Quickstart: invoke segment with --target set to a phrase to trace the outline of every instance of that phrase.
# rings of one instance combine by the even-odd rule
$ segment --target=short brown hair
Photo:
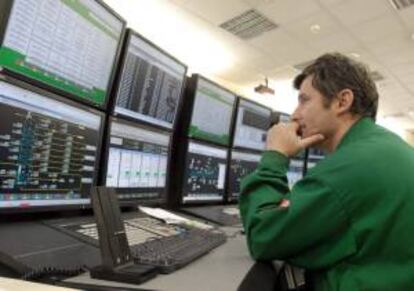
[[[295,88],[299,90],[302,83],[306,77],[313,76],[312,85],[324,96],[326,100],[325,104],[329,105],[335,97],[337,93],[344,89],[350,89],[354,95],[354,100],[350,110],[352,113],[357,114],[375,119],[378,106],[378,92],[374,83],[366,66],[347,57],[339,53],[328,53],[319,57],[312,63],[305,68],[302,73],[295,77],[293,84]]]

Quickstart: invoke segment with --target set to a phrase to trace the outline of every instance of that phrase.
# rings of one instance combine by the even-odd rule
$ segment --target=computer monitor
[[[159,204],[166,203],[166,178],[169,154],[170,136],[168,133],[141,125],[132,123],[118,118],[110,118],[110,125],[107,150],[103,158],[107,161],[105,168],[105,173],[104,182],[106,187],[114,187],[121,205],[154,204]]]
[[[318,162],[324,159],[325,157],[325,152],[322,150],[314,148],[309,148],[308,153],[307,159],[307,163],[306,170],[308,170],[316,166]]]
[[[66,0],[44,1],[13,0],[11,1],[1,1],[0,31],[0,65],[5,72],[56,92],[63,95],[75,98],[102,108],[106,107],[107,97],[112,86],[114,67],[118,59],[121,38],[124,30],[125,22],[101,1],[95,0]]]
[[[237,201],[240,195],[240,184],[242,179],[255,170],[260,160],[261,155],[253,153],[240,151],[236,150],[232,150],[229,170],[228,177],[229,180],[228,185],[228,201]]]
[[[43,209],[82,207],[90,204],[90,190],[92,186],[96,185],[97,171],[102,133],[101,126],[104,115],[96,111],[73,103],[19,81],[13,81],[8,78],[0,80],[0,114],[1,118],[0,129],[0,212],[14,210],[18,211],[22,210]]]
[[[194,94],[194,103],[192,109],[192,114],[188,134],[189,137],[196,139],[212,142],[216,144],[228,146],[230,145],[230,135],[232,118],[235,105],[236,97],[233,93],[213,83],[198,75],[194,75],[192,81],[196,83]]]
[[[239,99],[235,127],[233,147],[238,148],[246,148],[263,151],[265,148],[266,138],[266,134],[269,128],[270,124],[271,109],[265,107],[244,99]]]
[[[128,31],[123,62],[116,95],[116,102],[114,112],[115,115],[121,115],[171,129],[174,124],[177,111],[182,94],[187,68],[186,66],[139,35],[131,30]]]
[[[202,144],[191,140],[188,145],[188,149],[185,160],[184,181],[182,191],[182,204],[196,203],[224,202],[225,182],[227,159],[227,149],[225,148]]]
[[[304,159],[302,159],[298,156],[296,157],[291,159],[289,165],[287,176],[289,188],[292,189],[295,183],[303,178],[304,170]]]

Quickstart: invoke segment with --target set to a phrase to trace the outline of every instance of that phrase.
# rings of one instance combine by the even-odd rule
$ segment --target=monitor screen
[[[315,148],[309,148],[309,151],[308,158],[312,160],[320,160],[324,159],[325,155],[325,152],[323,150]]]
[[[304,164],[304,160],[302,159],[294,158],[290,160],[287,176],[289,188],[292,189],[295,183],[301,179],[303,178]]]
[[[240,183],[243,178],[255,170],[260,160],[261,155],[256,154],[237,151],[233,150],[231,155],[231,160],[229,172],[228,195],[228,200],[237,200],[240,195]]]
[[[260,106],[254,103],[241,99],[238,106],[238,110],[236,122],[235,126],[234,147],[248,148],[262,151],[265,149],[266,135],[270,125],[270,120],[271,110],[262,106]]]
[[[314,161],[308,160],[307,165],[307,170],[309,170],[316,166],[317,162],[318,161]]]
[[[130,32],[127,49],[117,92],[115,110],[115,114],[119,114],[168,128],[172,128],[174,123],[178,106],[182,92],[186,71],[186,66],[163,52],[134,33]]]
[[[209,146],[190,141],[189,143],[187,155],[185,163],[183,196],[182,203],[195,202],[221,202],[224,200],[226,167],[227,159],[227,149]]]
[[[318,162],[324,159],[325,157],[325,152],[322,150],[314,148],[309,148],[308,152],[307,165],[307,170],[308,170],[316,166]]]
[[[230,130],[233,111],[236,96],[232,93],[213,84],[202,78],[198,78],[190,126],[188,135],[191,137],[208,141],[223,145],[229,145],[230,139]]]
[[[120,202],[143,203],[161,202],[165,200],[166,178],[170,137],[168,134],[124,121],[113,119],[110,126],[109,149],[107,155],[106,186],[115,188]]]
[[[57,89],[61,92],[68,93],[90,103],[103,107],[106,103],[106,98],[110,89],[112,80],[112,74],[124,25],[124,22],[96,0],[66,0],[44,1],[13,0],[13,3],[2,44],[0,48],[0,65],[20,75],[48,86]]]
[[[0,131],[0,209],[11,208],[29,208],[51,206],[63,206],[85,204],[90,203],[89,191],[95,182],[101,135],[101,124],[102,116],[96,112],[76,107],[31,91],[0,81],[0,114],[1,118]]]

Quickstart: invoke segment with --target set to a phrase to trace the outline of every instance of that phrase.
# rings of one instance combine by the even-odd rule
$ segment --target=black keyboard
[[[123,220],[124,224],[129,246],[134,259],[138,263],[144,263],[159,267],[160,273],[169,273],[191,262],[215,248],[226,241],[226,236],[222,233],[211,230],[205,230],[194,228],[189,229],[187,228],[171,226],[150,217],[136,217]],[[59,228],[66,233],[71,234],[85,242],[92,244],[99,247],[99,239],[96,224],[91,221],[85,222],[75,221],[56,224],[52,224],[53,227]]]
[[[134,246],[131,250],[131,252],[138,262],[158,266],[163,273],[169,273],[191,262],[225,242],[226,238],[224,234],[207,230],[194,228],[173,236],[156,239]]]

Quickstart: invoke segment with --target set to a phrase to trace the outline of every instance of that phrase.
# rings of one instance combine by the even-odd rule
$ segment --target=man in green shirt
[[[299,91],[299,103],[292,116],[292,122],[273,126],[268,133],[267,148],[256,171],[244,179],[241,186],[240,208],[250,253],[257,260],[282,260],[307,270],[317,291],[400,291],[414,290],[414,150],[399,137],[374,123],[378,101],[378,93],[367,69],[362,65],[340,54],[335,53],[322,55],[295,78],[294,85]],[[289,191],[286,175],[290,158],[310,145],[327,151],[328,155],[307,173],[306,177],[298,182]]]

